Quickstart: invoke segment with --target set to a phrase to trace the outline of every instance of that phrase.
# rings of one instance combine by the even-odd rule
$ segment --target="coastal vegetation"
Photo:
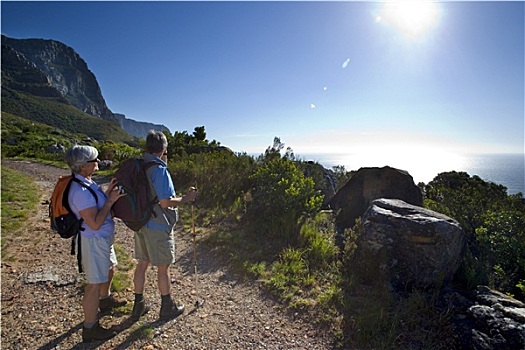
[[[133,144],[137,144],[138,140],[127,133],[116,123],[101,119],[93,116],[80,110],[69,103],[62,97],[44,97],[10,89],[2,85],[2,120],[4,117],[4,111],[12,115],[21,116],[38,124],[44,124],[69,133],[81,133],[99,140],[111,140],[115,142]],[[4,80],[4,73],[2,77]]]
[[[386,295],[371,295],[366,299],[348,298],[349,291],[355,292],[359,287],[352,275],[351,261],[360,226],[345,231],[345,247],[336,243],[337,234],[332,213],[322,210],[324,182],[319,166],[296,158],[289,146],[286,150],[279,137],[258,157],[234,152],[207,138],[204,126],[199,126],[191,133],[180,131],[166,135],[169,142],[168,166],[178,190],[182,191],[192,185],[199,189],[197,224],[215,232],[202,243],[215,246],[247,278],[257,278],[267,289],[296,312],[307,312],[314,317],[313,321],[331,330],[342,344],[387,349],[409,344],[425,343],[437,348],[449,330],[446,325],[451,316],[437,307],[435,299],[428,300],[419,293],[413,293],[402,305],[394,305]],[[453,171],[439,174],[428,184],[419,184],[424,196],[425,207],[450,216],[460,223],[468,238],[468,247],[463,264],[453,283],[456,288],[467,292],[479,284],[487,285],[525,301],[525,210],[522,194],[508,195],[504,186],[485,181],[476,176]],[[66,148],[75,143],[88,143],[98,148],[102,159],[112,161],[116,167],[123,159],[140,155],[143,140],[134,145],[110,141],[98,141],[77,133],[66,131],[2,112],[2,157],[35,160],[63,165],[62,154],[46,150],[51,145],[60,145]],[[11,222],[35,205],[37,199],[23,196],[25,210],[13,211],[18,205],[9,194],[26,186],[12,182],[9,170],[2,169],[2,224]],[[330,170],[340,186],[354,174],[340,166]],[[432,329],[438,333],[425,332]]]

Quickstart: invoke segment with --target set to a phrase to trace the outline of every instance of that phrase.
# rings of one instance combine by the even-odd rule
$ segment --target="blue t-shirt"
[[[86,188],[76,182],[72,182],[70,187],[68,199],[72,211],[77,217],[79,220],[81,217],[79,212],[88,208],[94,207],[96,206],[98,211],[102,208],[107,200],[107,196],[101,187],[93,181],[89,181],[84,177],[78,174],[74,176],[92,189],[93,189],[98,199],[98,204],[91,192]],[[81,233],[82,237],[111,237],[115,231],[115,226],[112,216],[108,215],[99,230],[92,230],[85,222],[81,222],[84,229]]]
[[[161,159],[151,154],[147,153],[142,157],[146,162],[155,161],[161,164],[153,165],[148,171],[151,175],[150,179],[152,186],[159,201],[165,199],[175,196],[176,192],[172,179],[165,162]],[[148,229],[159,230],[164,230],[173,225],[171,225],[159,218],[154,220],[153,216],[147,223],[146,226]]]

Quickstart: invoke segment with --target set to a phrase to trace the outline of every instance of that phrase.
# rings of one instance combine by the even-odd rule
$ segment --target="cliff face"
[[[49,97],[62,97],[58,90],[51,85],[46,75],[31,62],[26,59],[25,56],[11,47],[2,45],[2,86],[8,88],[18,91],[25,92],[36,96]]]
[[[163,125],[156,124],[152,123],[142,122],[134,121],[136,120],[126,118],[125,115],[116,113],[114,115],[116,119],[120,126],[130,134],[137,137],[145,138],[149,130],[153,129],[155,130],[166,131],[169,133],[171,133],[169,129]]]
[[[30,62],[47,77],[49,84],[54,88],[75,107],[91,115],[110,121],[116,121],[112,113],[106,105],[106,104],[95,76],[88,68],[86,63],[73,49],[59,42],[53,40],[31,39],[11,39],[2,35],[2,45],[10,47],[19,53],[26,60]]]
[[[150,123],[145,123],[127,119],[122,115],[115,115],[107,106],[95,76],[89,69],[85,61],[71,48],[57,41],[40,39],[13,39],[2,35],[2,80],[11,89],[45,97],[62,97],[64,102],[69,104],[90,115],[109,121],[117,123],[132,136],[144,137],[149,129],[169,130],[164,126]]]

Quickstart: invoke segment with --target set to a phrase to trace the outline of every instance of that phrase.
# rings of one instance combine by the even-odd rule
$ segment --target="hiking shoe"
[[[127,304],[127,300],[121,300],[117,299],[111,294],[108,298],[102,299],[100,299],[99,304],[99,309],[101,313],[104,313],[112,311],[115,308],[126,305]]]
[[[184,313],[185,307],[184,305],[177,306],[173,301],[171,298],[170,301],[167,303],[161,305],[160,315],[159,316],[160,320],[168,320],[173,319],[179,316]]]
[[[150,305],[144,300],[143,300],[139,302],[135,302],[133,308],[131,318],[132,321],[135,322],[139,320],[141,316],[145,315],[150,309]]]
[[[95,325],[91,328],[87,328],[83,327],[82,336],[82,341],[85,343],[89,343],[95,341],[102,340],[106,340],[113,337],[117,334],[114,330],[104,328],[100,325],[98,320]]]

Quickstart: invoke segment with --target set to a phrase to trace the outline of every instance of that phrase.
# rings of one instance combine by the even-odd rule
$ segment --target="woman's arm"
[[[111,211],[113,204],[121,197],[126,194],[120,194],[113,184],[112,189],[108,194],[108,198],[103,207],[99,211],[96,206],[85,209],[79,212],[80,215],[86,224],[93,230],[99,230],[102,225]]]

